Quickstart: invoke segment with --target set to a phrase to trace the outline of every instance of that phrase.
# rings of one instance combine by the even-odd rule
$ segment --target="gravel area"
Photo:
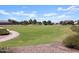
[[[45,44],[33,46],[27,46],[17,47],[13,47],[9,49],[11,52],[16,53],[78,53],[79,51],[79,50],[71,49],[66,47],[60,42],[54,42],[56,43],[49,44]]]

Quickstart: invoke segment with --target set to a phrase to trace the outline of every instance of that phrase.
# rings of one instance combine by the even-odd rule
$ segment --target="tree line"
[[[51,20],[45,21],[41,21],[43,22],[38,21],[35,19],[33,20],[31,19],[27,21],[27,20],[22,21],[18,21],[10,19],[7,20],[12,24],[16,24],[19,25],[17,24],[26,25],[32,24],[36,25],[35,24],[40,25],[44,24],[42,25],[52,25],[55,24],[50,21]]]
[[[27,21],[28,20],[21,21],[17,21],[12,19],[8,19],[8,21],[12,24],[20,25],[18,24],[23,25],[28,25],[30,24],[37,25],[35,24],[40,25],[53,25],[57,24],[64,25],[73,25],[77,24],[78,25],[79,24],[79,20],[75,21],[71,20],[67,20],[61,21],[58,23],[51,22],[50,20],[46,21],[44,21],[40,22],[35,19],[33,20],[31,19]]]

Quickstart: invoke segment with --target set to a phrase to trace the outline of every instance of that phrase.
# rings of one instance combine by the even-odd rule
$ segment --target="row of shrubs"
[[[0,45],[0,53],[12,53],[12,52],[8,46],[3,46],[1,47]]]
[[[77,25],[73,25],[71,28],[72,32],[73,31],[77,33],[73,35],[66,38],[63,42],[66,47],[71,48],[79,49],[79,26]]]

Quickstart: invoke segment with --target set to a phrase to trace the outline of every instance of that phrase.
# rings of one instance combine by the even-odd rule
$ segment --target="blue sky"
[[[37,19],[39,21],[47,20],[51,20],[53,22],[58,22],[62,20],[72,20],[70,19],[75,20],[79,20],[79,6],[77,5],[0,5],[0,20],[14,19],[20,21],[25,20],[29,20],[30,18],[33,19]]]

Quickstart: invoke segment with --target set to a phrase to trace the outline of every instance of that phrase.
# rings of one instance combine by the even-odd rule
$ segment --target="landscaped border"
[[[19,33],[15,31],[12,30],[12,32],[11,30],[9,35],[0,36],[0,42],[2,42],[13,39],[17,37],[18,35],[19,37]]]

